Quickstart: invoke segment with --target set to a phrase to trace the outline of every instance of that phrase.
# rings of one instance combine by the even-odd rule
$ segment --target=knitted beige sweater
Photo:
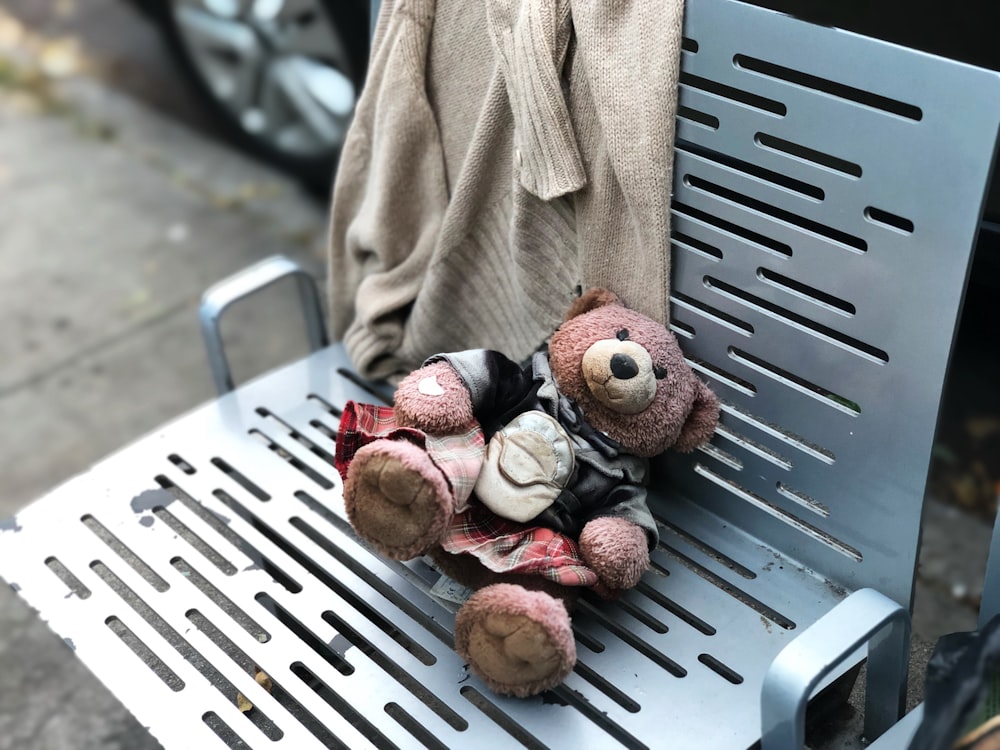
[[[672,153],[683,0],[384,0],[374,39],[369,74],[341,158],[333,199],[330,250],[331,312],[334,334],[343,338],[360,373],[372,377],[393,377],[411,370],[435,352],[485,347],[522,359],[549,337],[580,287],[609,286],[631,306],[659,320],[667,320]]]

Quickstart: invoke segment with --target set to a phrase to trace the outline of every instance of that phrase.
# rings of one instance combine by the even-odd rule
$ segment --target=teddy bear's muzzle
[[[620,414],[636,414],[645,410],[655,400],[657,384],[652,360],[646,349],[639,344],[630,340],[606,339],[593,343],[584,354],[582,368],[585,382],[596,400],[609,409]]]

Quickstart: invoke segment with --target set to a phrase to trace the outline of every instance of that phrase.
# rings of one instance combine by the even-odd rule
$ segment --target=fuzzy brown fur
[[[587,297],[589,304],[580,306],[586,311],[563,322],[549,343],[550,364],[561,391],[579,404],[591,425],[605,433],[639,456],[652,457],[670,448],[688,451],[707,441],[712,435],[718,416],[718,400],[693,373],[686,362],[674,336],[666,327],[622,305],[617,298],[594,294]],[[657,397],[646,410],[637,414],[623,414],[612,410],[600,403],[587,385],[581,366],[585,352],[597,340],[615,340],[622,330],[628,330],[628,339],[642,345],[651,355],[654,365],[664,369],[667,375],[657,383]]]

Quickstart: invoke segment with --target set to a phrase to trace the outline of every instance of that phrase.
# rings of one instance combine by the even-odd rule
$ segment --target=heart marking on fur
[[[436,376],[428,376],[419,381],[418,389],[420,393],[427,396],[437,397],[445,394],[445,390],[438,382]]]

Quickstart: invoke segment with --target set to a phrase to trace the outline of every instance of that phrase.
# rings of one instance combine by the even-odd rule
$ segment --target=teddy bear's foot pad
[[[478,591],[463,607],[456,617],[455,639],[457,652],[469,662],[470,667],[494,692],[521,697],[534,695],[560,684],[573,668],[576,660],[575,645],[568,615],[562,602],[544,593],[529,591],[513,584],[497,584]]]
[[[361,448],[352,461],[345,484],[345,504],[349,519],[356,531],[386,556],[401,560],[411,559],[424,553],[438,541],[452,515],[453,501],[447,481],[422,448],[408,442],[381,440]]]

